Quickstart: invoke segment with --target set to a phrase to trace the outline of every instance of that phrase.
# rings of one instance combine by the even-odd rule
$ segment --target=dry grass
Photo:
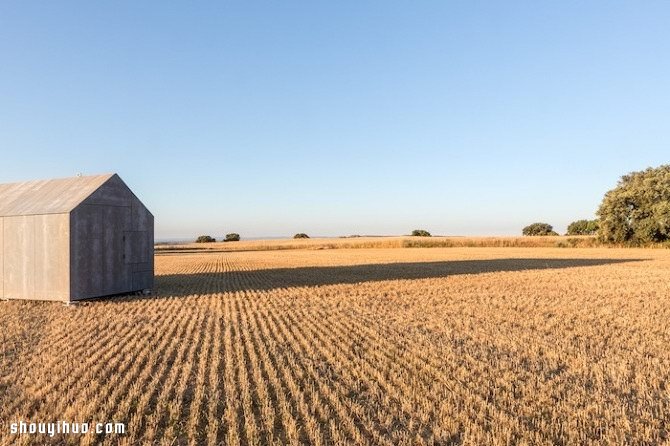
[[[385,248],[418,248],[439,247],[443,248],[462,247],[593,247],[597,245],[596,237],[588,236],[499,237],[427,237],[393,236],[375,237],[367,236],[365,237],[326,238],[298,239],[255,240],[236,242],[162,244],[156,245],[156,253],[161,254],[192,252],[226,252],[283,250],[298,249],[354,249]]]
[[[10,420],[108,420],[128,423],[126,437],[81,437],[83,444],[343,444],[462,444],[471,445],[494,444],[657,444],[668,440],[670,417],[670,330],[670,250],[469,248],[431,249],[356,249],[186,254],[157,257],[157,297],[96,300],[69,308],[54,303],[0,302],[0,444],[28,443],[30,439],[7,436]]]

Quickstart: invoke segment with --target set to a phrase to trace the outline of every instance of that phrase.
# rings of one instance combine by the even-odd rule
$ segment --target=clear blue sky
[[[248,237],[290,235],[302,231],[312,235],[401,234],[420,227],[439,234],[518,234],[527,223],[546,220],[562,232],[573,219],[592,217],[605,191],[613,187],[621,174],[670,161],[670,1],[455,2],[291,2],[66,2],[4,1],[0,5],[0,182],[117,171],[156,215],[157,239],[237,232]]]

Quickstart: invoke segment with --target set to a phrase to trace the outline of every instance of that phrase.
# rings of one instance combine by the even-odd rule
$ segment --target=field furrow
[[[93,300],[71,307],[45,302],[9,302],[0,304],[0,445],[64,444],[267,445],[453,445],[661,444],[670,440],[670,355],[667,322],[670,318],[670,253],[666,250],[502,248],[359,249],[186,253],[156,257],[156,292],[150,297],[130,296]],[[59,422],[124,423],[125,433],[91,433],[84,435],[14,435],[7,426],[18,421]]]

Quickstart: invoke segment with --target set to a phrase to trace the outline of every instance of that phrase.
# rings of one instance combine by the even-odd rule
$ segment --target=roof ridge
[[[106,174],[70,177],[42,180],[33,180],[0,184],[0,216],[12,216],[69,213],[82,202],[109,180],[117,174]]]

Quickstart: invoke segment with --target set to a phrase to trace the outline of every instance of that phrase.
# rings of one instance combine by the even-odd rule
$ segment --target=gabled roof
[[[0,216],[13,216],[69,213],[106,182],[116,174],[103,174],[105,175],[85,176],[57,179],[20,182],[16,183],[0,184]]]

